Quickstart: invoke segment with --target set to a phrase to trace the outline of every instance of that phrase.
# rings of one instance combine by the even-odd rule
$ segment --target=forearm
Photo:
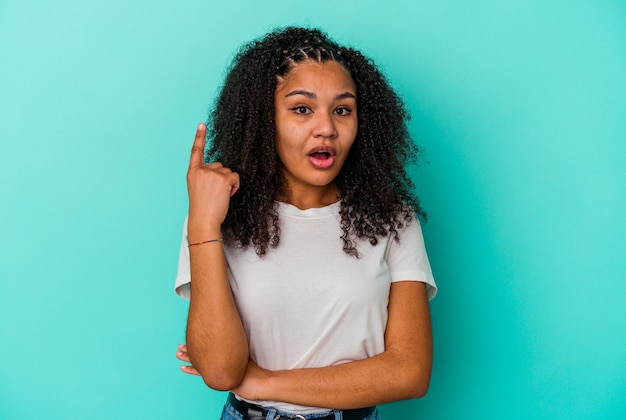
[[[324,368],[285,370],[272,372],[266,371],[263,385],[259,387],[259,399],[268,400],[277,400],[301,405],[344,409],[365,407],[400,400],[421,397],[426,393],[430,379],[431,369],[430,361],[420,361],[415,358],[403,356],[401,352],[389,350],[381,354],[367,359]]]
[[[234,301],[228,280],[224,254],[220,243],[209,243],[204,245],[190,247],[191,280],[191,296],[187,327],[187,343],[189,355],[194,367],[198,370],[209,387],[220,390],[229,390],[239,385],[244,374],[248,360],[248,344],[239,314]]]
[[[385,333],[385,352],[366,359],[328,367],[273,371],[264,370],[253,364],[249,365],[245,378],[240,387],[233,391],[247,399],[283,401],[294,404],[341,409],[358,408],[405,399],[421,397],[426,393],[429,385],[432,367],[432,332],[426,285],[416,282],[396,282],[391,285],[388,309],[389,317]]]

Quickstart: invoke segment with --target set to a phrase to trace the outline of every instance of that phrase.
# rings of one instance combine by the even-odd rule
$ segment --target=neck
[[[340,192],[337,186],[333,183],[326,186],[320,187],[312,187],[304,188],[292,187],[285,192],[285,193],[278,196],[277,200],[283,202],[290,204],[302,210],[305,210],[311,208],[320,208],[335,203],[340,200]]]

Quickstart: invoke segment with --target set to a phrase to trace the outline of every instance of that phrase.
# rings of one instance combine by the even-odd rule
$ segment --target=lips
[[[320,146],[311,150],[307,155],[309,159],[313,166],[320,169],[324,169],[328,168],[333,165],[336,155],[336,151],[332,147],[326,146]]]

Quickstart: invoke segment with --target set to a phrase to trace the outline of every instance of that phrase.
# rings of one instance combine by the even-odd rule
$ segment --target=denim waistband
[[[336,411],[318,414],[290,414],[276,411],[275,409],[263,407],[237,399],[233,393],[229,393],[228,398],[228,402],[242,415],[244,420],[266,420],[268,412],[273,411],[277,414],[271,418],[274,420],[334,420],[338,418],[345,420],[362,420],[370,415],[374,412],[375,407],[369,407],[357,409],[339,410],[341,412],[340,417],[336,417]]]

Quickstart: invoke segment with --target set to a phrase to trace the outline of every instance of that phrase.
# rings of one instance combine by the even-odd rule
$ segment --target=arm
[[[248,361],[248,345],[243,326],[234,301],[228,280],[225,257],[220,241],[190,247],[191,293],[186,335],[188,356],[194,367],[201,375],[209,387],[220,390],[228,390],[238,386],[244,375]],[[203,157],[206,128],[202,123],[197,130],[192,150],[187,178],[189,198],[188,239],[190,244],[221,237],[221,225],[227,214],[230,198],[239,188],[239,178],[237,174],[224,167],[219,163],[204,164]]]
[[[432,363],[432,338],[429,306],[425,283],[407,281],[392,283],[389,300],[389,315],[385,336],[385,352],[370,358],[334,366],[319,368],[272,371],[263,370],[250,361],[243,383],[232,391],[245,398],[255,400],[274,400],[309,406],[330,407],[340,409],[357,408],[405,399],[421,397],[427,392],[430,379]]]

